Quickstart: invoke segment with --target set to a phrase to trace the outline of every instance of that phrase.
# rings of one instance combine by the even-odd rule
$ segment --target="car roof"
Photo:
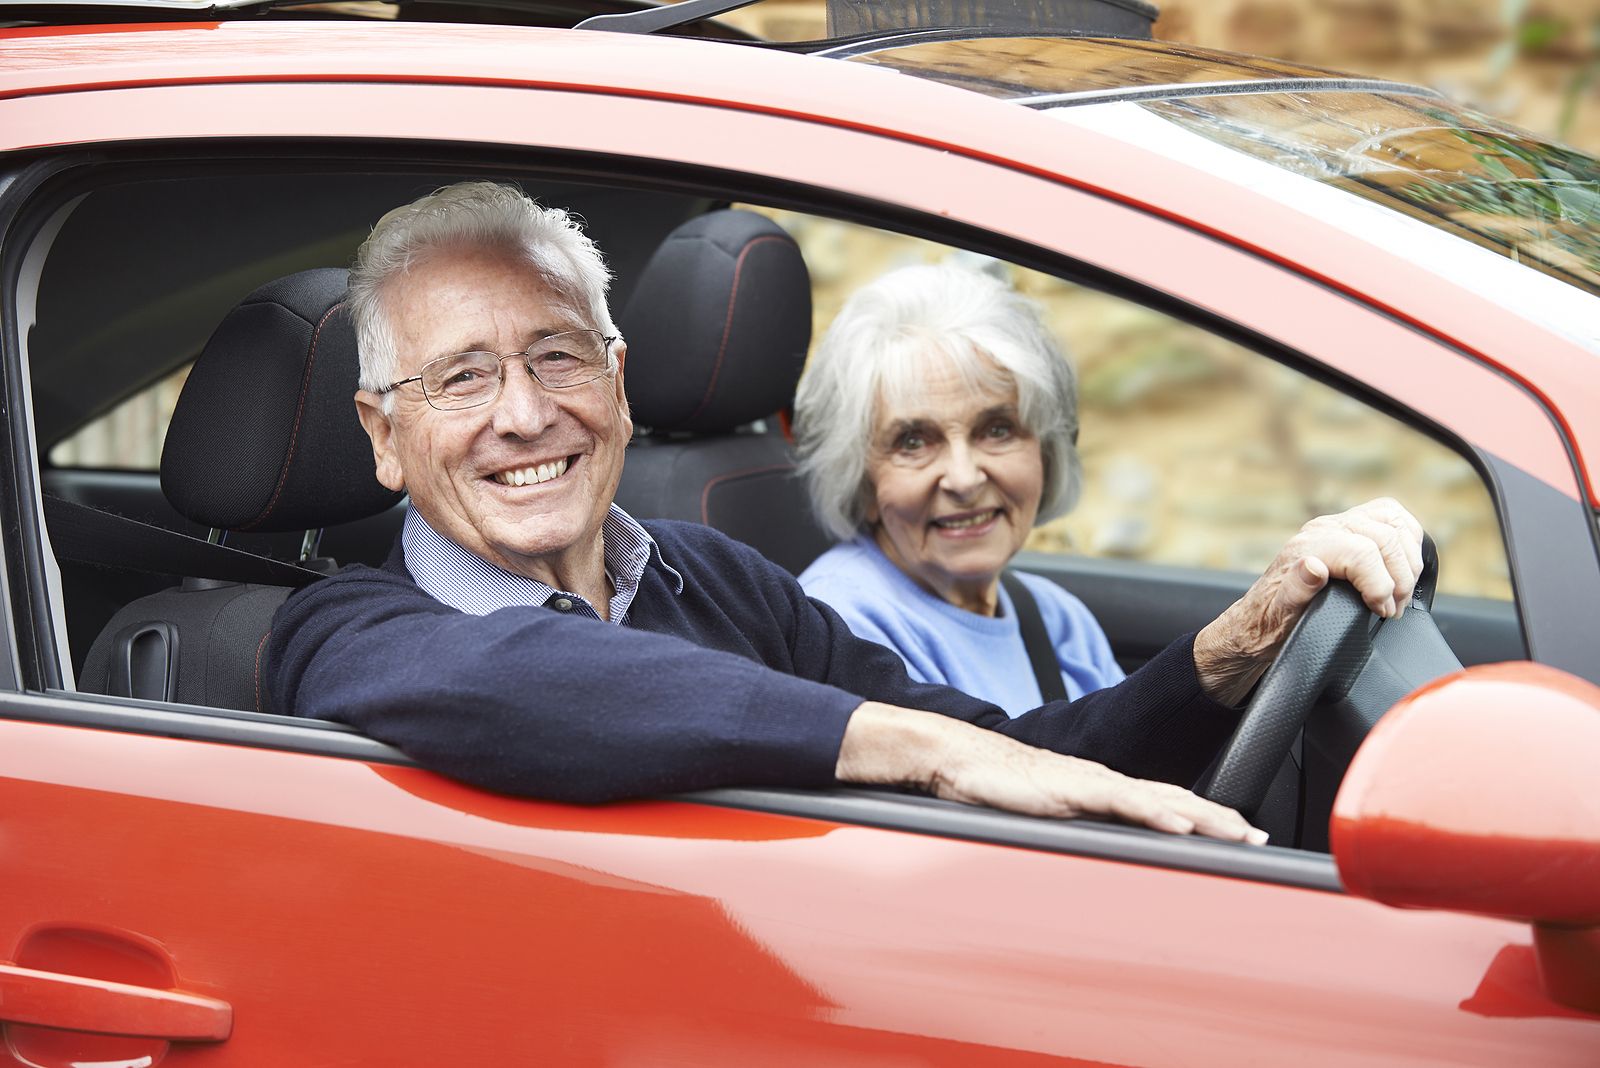
[[[1134,90],[1168,101],[1213,101],[1254,88],[1256,97],[1285,99],[1316,91],[1390,99],[1366,82],[1330,71],[1160,43],[1064,35],[884,34],[809,50],[835,54],[827,77],[817,77],[819,58],[782,49],[619,33],[472,25],[255,20],[0,30],[0,99],[135,87],[260,82],[417,82],[557,89],[695,103],[851,128],[954,152],[1073,186],[1198,229],[1340,289],[1495,365],[1531,389],[1572,432],[1579,450],[1600,455],[1600,394],[1589,362],[1600,349],[1600,315],[1590,314],[1594,298],[1562,285],[1589,302],[1552,316],[1546,290],[1521,295],[1501,281],[1504,273],[1533,274],[1509,265],[1472,265],[1488,282],[1453,269],[1449,250],[1417,263],[1415,234],[1397,212],[1374,213],[1361,233],[1290,196],[1272,201],[1239,177],[1219,173],[1206,159],[1174,160],[1164,147],[1142,142],[1112,122],[1076,121],[1128,104],[1114,95]],[[53,141],[0,122],[0,149],[44,147]],[[1019,51],[1035,55],[1035,75],[993,76],[1000,59],[1012,67]],[[173,137],[193,128],[174,116]],[[1477,302],[1471,317],[1461,315],[1464,297]]]

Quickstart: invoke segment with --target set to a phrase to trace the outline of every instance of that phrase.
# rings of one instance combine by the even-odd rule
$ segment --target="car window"
[[[1504,545],[1491,498],[1471,464],[1453,450],[1361,401],[1215,334],[1122,298],[930,241],[795,212],[768,211],[800,241],[813,277],[815,337],[819,337],[854,288],[899,265],[955,259],[981,263],[1039,302],[1079,371],[1084,494],[1073,512],[1036,530],[1027,547],[1034,551],[1258,573],[1289,534],[1308,516],[1338,511],[1377,495],[1394,495],[1419,514],[1448,562],[1439,581],[1444,593],[1510,600],[1511,587]],[[170,414],[189,371],[186,366],[140,391],[54,446],[48,457],[55,468],[156,471]]]
[[[1030,550],[1236,572],[1259,572],[1301,522],[1384,494],[1400,499],[1422,519],[1448,564],[1440,571],[1441,592],[1506,600],[1512,596],[1506,553],[1492,498],[1468,460],[1428,435],[1312,377],[1210,332],[1128,300],[997,260],[872,228],[790,212],[770,213],[799,240],[813,274],[816,342],[853,289],[900,265],[955,259],[976,263],[1003,275],[1039,303],[1077,368],[1080,388],[1080,448],[1086,480],[1081,502],[1071,513],[1034,531]]]
[[[52,467],[100,470],[154,471],[159,469],[161,451],[174,406],[188,376],[190,366],[185,366],[119,403],[109,411],[90,422],[51,448],[48,457]]]

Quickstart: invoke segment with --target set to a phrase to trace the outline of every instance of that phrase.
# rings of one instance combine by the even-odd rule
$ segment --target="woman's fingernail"
[[[1268,833],[1261,829],[1252,827],[1247,832],[1245,840],[1248,844],[1257,845],[1263,845],[1267,843],[1269,837]]]

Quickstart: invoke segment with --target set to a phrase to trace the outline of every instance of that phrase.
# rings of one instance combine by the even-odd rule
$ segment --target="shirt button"
[[[552,607],[561,612],[569,612],[574,606],[573,599],[563,596],[554,599],[550,602]]]

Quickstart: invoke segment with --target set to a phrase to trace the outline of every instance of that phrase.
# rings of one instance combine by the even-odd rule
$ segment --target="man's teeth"
[[[494,475],[493,479],[501,484],[511,486],[521,486],[541,483],[561,476],[568,469],[568,460],[562,459],[557,461],[530,467],[501,472]]]
[[[997,511],[988,511],[962,518],[950,519],[938,519],[934,521],[936,525],[946,529],[962,529],[980,525],[989,521],[996,516]]]

